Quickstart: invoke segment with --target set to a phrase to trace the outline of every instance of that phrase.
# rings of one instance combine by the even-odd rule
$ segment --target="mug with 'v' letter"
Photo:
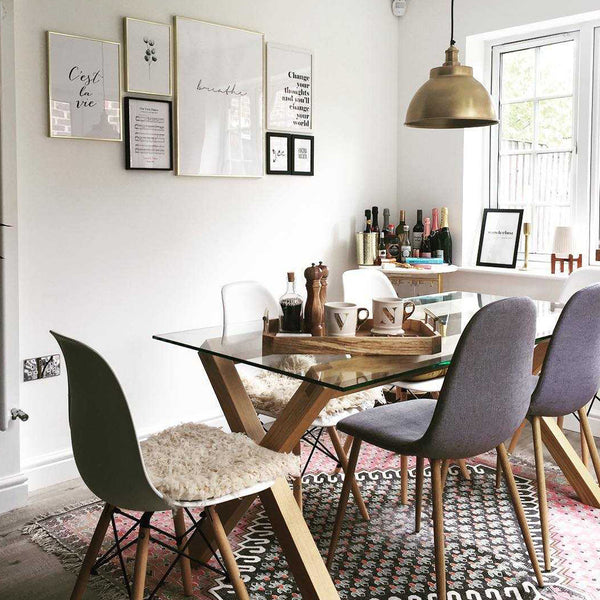
[[[359,308],[356,304],[343,302],[327,302],[325,305],[325,319],[326,335],[337,337],[355,336],[357,330],[369,317],[369,310],[365,308]],[[361,312],[367,315],[363,317],[359,316]]]
[[[415,310],[415,303],[398,298],[388,297],[390,298],[377,298],[373,299],[373,333],[386,335],[400,335],[404,333],[403,328],[403,322],[411,316]]]

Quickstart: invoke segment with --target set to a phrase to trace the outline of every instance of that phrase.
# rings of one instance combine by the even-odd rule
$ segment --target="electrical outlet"
[[[27,382],[51,377],[60,376],[60,355],[58,354],[24,360],[23,373],[24,381]]]

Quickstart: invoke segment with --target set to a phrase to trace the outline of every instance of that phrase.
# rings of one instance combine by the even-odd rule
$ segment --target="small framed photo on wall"
[[[289,175],[291,171],[290,142],[290,135],[268,132],[266,135],[266,151],[267,157],[266,170],[267,174],[276,174]]]
[[[293,135],[291,140],[292,156],[291,175],[305,175],[310,176],[314,175],[314,136]]]
[[[126,57],[126,90],[130,92],[167,96],[172,96],[171,56],[172,52],[171,25],[125,17],[124,22]]]
[[[512,268],[516,267],[521,228],[523,219],[523,209],[484,209],[477,260],[477,266]]]
[[[162,100],[133,98],[124,98],[125,115],[126,169],[172,170],[172,132],[171,101]]]

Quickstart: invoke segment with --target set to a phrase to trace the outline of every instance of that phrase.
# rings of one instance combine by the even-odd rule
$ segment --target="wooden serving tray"
[[[405,336],[375,336],[370,333],[373,323],[372,319],[367,320],[354,337],[341,337],[325,336],[315,337],[277,336],[279,325],[279,319],[265,319],[263,338],[263,353],[268,354],[335,354],[344,353],[354,355],[398,355],[410,356],[436,354],[441,351],[442,336],[429,325],[422,321],[414,319],[408,319],[403,325]]]

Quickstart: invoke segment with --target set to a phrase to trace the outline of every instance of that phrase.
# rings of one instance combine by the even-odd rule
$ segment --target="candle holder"
[[[531,231],[531,223],[525,222],[523,225],[523,234],[525,239],[524,242],[524,263],[520,270],[524,271],[529,269],[529,264],[530,241]]]

